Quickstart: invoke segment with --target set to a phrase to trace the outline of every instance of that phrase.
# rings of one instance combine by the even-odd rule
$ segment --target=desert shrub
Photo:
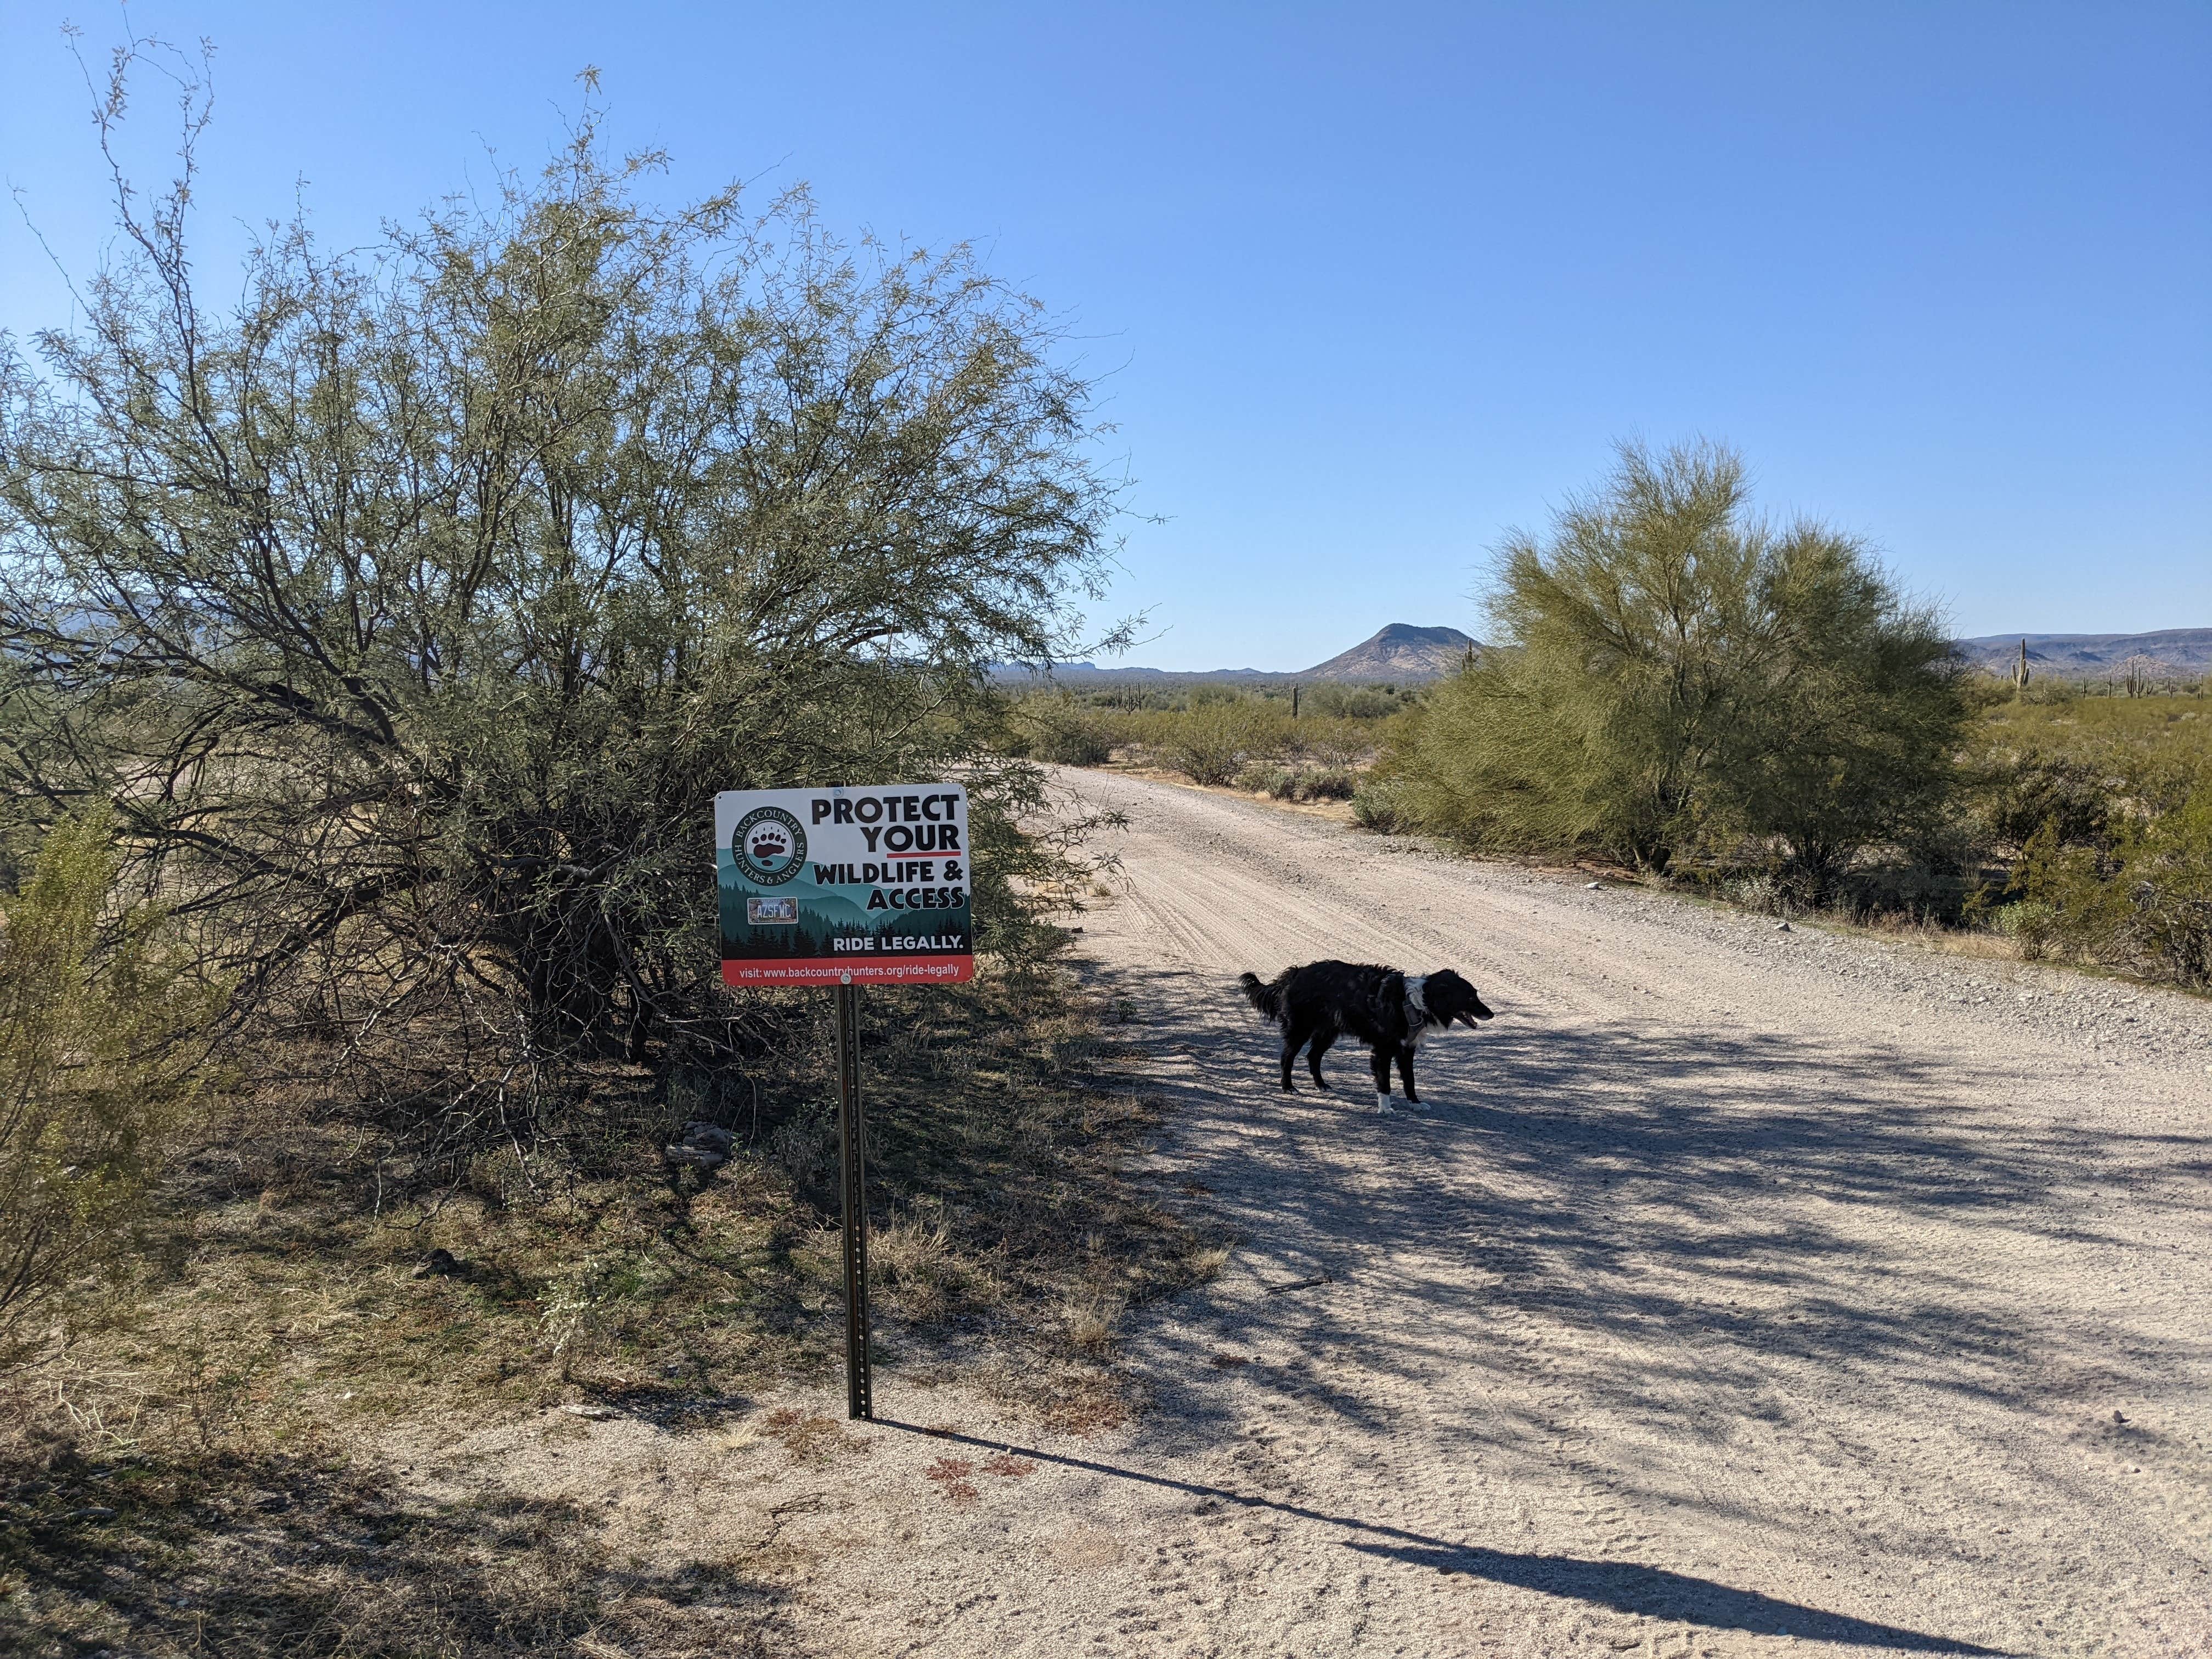
[[[1298,781],[1300,796],[1306,799],[1348,800],[1355,796],[1358,781],[1355,773],[1346,767],[1323,767],[1302,775]]]
[[[1277,769],[1299,773],[1348,771],[1369,761],[1389,729],[1389,720],[1303,712],[1293,719],[1288,696],[1252,694],[1234,687],[1200,684],[1187,694],[1188,707],[1162,707],[1157,699],[1131,696],[1127,706],[1095,696],[1075,704],[1073,714],[1098,742],[1115,749],[1127,748],[1148,761],[1207,784],[1235,783],[1248,769]],[[1024,753],[1044,758],[1027,720],[1015,723]],[[1264,781],[1239,786],[1261,789]]]
[[[1109,734],[1092,723],[1078,720],[1056,723],[1040,733],[1031,746],[1031,757],[1048,763],[1084,767],[1103,766],[1111,757],[1114,745]]]
[[[1777,530],[1751,518],[1742,465],[1732,453],[1700,446],[1657,455],[1626,445],[1615,473],[1594,495],[1570,502],[1545,539],[1517,535],[1500,550],[1492,614],[1504,644],[1440,686],[1412,712],[1393,749],[1410,810],[1423,824],[1477,848],[1597,852],[1662,872],[1684,848],[1723,835],[1771,842],[1803,885],[1821,888],[1869,843],[1897,840],[1942,811],[1966,707],[1958,669],[1936,617],[1905,599],[1860,544],[1809,522]]]
[[[1346,769],[1368,761],[1398,728],[1395,719],[1365,719],[1349,716],[1304,717],[1296,723],[1291,734],[1297,754],[1325,769]]]
[[[1195,708],[1177,723],[1172,734],[1162,746],[1161,757],[1165,764],[1201,784],[1226,784],[1234,778],[1249,754],[1246,725],[1233,704],[1216,703]]]
[[[2047,954],[2056,931],[2057,912],[2050,902],[2032,899],[2023,899],[1998,907],[1990,916],[1990,924],[1997,933],[2013,941],[2024,960],[2038,961]]]
[[[1012,723],[1017,736],[1015,752],[1049,764],[1091,767],[1103,765],[1111,758],[1115,736],[1107,722],[1068,698],[1053,699],[1031,698],[1019,707]]]
[[[1975,807],[1984,831],[1993,842],[2021,848],[2048,823],[2060,845],[2097,845],[2108,840],[2112,799],[2106,766],[2081,757],[2031,751],[1995,759],[1974,781]]]
[[[1245,767],[1237,776],[1235,781],[1237,788],[1281,799],[1292,799],[1297,789],[1300,775],[1288,768],[1279,764],[1261,763]]]
[[[1354,820],[1362,827],[1379,834],[1409,834],[1417,825],[1407,806],[1403,786],[1394,780],[1363,780],[1350,798]]]
[[[1170,686],[1138,683],[1109,684],[1079,694],[1079,700],[1086,708],[1121,714],[1170,709],[1181,706],[1183,699]]]
[[[1248,763],[1280,754],[1288,716],[1254,699],[1215,699],[1199,705],[1182,714],[1164,717],[1159,755],[1163,763],[1203,785],[1230,784]]]
[[[1398,712],[1403,707],[1395,689],[1330,682],[1322,682],[1301,688],[1302,708],[1318,716],[1343,719],[1370,720],[1383,718]]]
[[[1723,879],[1720,884],[1721,895],[1731,903],[1756,914],[1783,915],[1790,908],[1788,891],[1784,884],[1778,882],[1771,872],[1755,872]]]
[[[1358,782],[1357,775],[1348,768],[1303,769],[1270,762],[1247,765],[1234,780],[1238,788],[1285,800],[1306,801],[1352,799]]]
[[[0,1352],[21,1333],[24,1316],[65,1281],[120,1260],[159,1165],[168,1133],[192,1092],[193,1036],[204,1030],[214,1008],[210,993],[179,970],[161,915],[143,906],[114,914],[117,866],[108,813],[96,810],[58,822],[46,836],[27,882],[7,900],[0,924]]]
[[[2038,923],[2051,945],[2075,957],[2148,977],[2201,989],[2212,988],[2212,784],[2207,784],[2172,810],[2124,819],[2110,849],[2064,845],[2049,822],[2029,840],[2017,878],[2032,903],[2045,908]]]

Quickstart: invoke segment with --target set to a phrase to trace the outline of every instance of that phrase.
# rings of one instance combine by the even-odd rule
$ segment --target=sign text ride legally
[[[716,797],[716,844],[724,980],[732,987],[950,982],[973,978],[968,802],[961,785],[939,783],[723,793]]]

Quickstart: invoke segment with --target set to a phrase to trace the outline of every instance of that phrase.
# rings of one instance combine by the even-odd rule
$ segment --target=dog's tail
[[[1269,1020],[1279,1024],[1282,1020],[1284,986],[1281,979],[1271,984],[1264,983],[1253,973],[1247,971],[1240,975],[1239,984],[1246,998],[1256,1012]]]

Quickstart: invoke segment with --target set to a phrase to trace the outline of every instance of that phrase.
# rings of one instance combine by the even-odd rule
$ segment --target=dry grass
[[[929,1208],[939,1218],[927,1219],[914,1212],[895,1218],[874,1231],[868,1244],[877,1302],[911,1324],[927,1324],[957,1314],[978,1314],[995,1308],[1006,1295],[1006,1287],[986,1263],[969,1255],[955,1244],[938,1205]]]
[[[674,1429],[708,1430],[775,1378],[829,1379],[842,1354],[842,1297],[827,1055],[799,1058],[764,1097],[756,1141],[710,1180],[664,1164],[660,1123],[594,1179],[548,1164],[486,1158],[458,1190],[404,1192],[346,1124],[303,1122],[289,1102],[245,1102],[226,1110],[179,1164],[139,1278],[110,1299],[80,1303],[42,1360],[0,1383],[0,1652],[476,1654],[605,1650],[748,1653],[782,1589],[764,1565],[672,1568],[665,1579],[607,1559],[598,1519],[555,1504],[492,1510],[409,1500],[385,1460],[414,1442],[570,1402],[604,1402]],[[880,1363],[950,1372],[1079,1431],[1122,1421],[1133,1402],[1110,1343],[1118,1311],[1201,1279],[1209,1243],[1118,1176],[1120,1158],[1158,1116],[1153,1104],[1121,1087],[1095,1012],[1054,986],[985,984],[955,992],[872,993],[865,1003]],[[833,1419],[779,1410],[757,1426],[798,1461],[846,1455],[853,1439]],[[417,1273],[434,1249],[451,1253],[455,1272]]]
[[[1202,1247],[1192,1252],[1186,1259],[1186,1270],[1194,1283],[1207,1282],[1217,1277],[1229,1261],[1231,1253],[1231,1248],[1224,1243]],[[1200,1192],[1211,1191],[1197,1183],[1191,1183],[1183,1189],[1188,1191],[1194,1187]]]
[[[1111,1350],[1115,1338],[1115,1323],[1121,1310],[1115,1304],[1093,1297],[1070,1300],[1064,1310],[1067,1340],[1075,1351],[1093,1357],[1102,1357]]]

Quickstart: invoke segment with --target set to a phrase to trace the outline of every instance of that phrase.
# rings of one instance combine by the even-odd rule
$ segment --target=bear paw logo
[[[742,875],[762,885],[779,885],[798,875],[806,856],[805,832],[797,818],[780,807],[763,806],[749,812],[740,822],[732,838],[732,853]]]

